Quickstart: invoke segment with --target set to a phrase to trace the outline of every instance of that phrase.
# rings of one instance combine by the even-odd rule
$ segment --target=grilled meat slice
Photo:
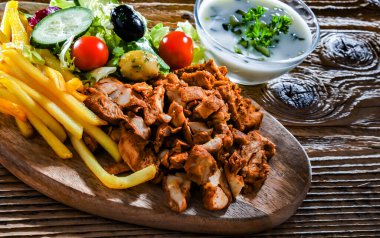
[[[206,119],[212,114],[220,109],[224,104],[223,100],[221,98],[220,94],[216,92],[214,92],[214,93],[210,95],[202,101],[199,105],[195,107],[194,112],[195,113],[201,117],[202,119]]]
[[[172,118],[171,123],[173,126],[178,127],[182,127],[186,120],[186,118],[183,111],[183,107],[176,102],[174,100],[170,105],[168,111],[168,115]]]
[[[242,131],[247,131],[252,129],[256,129],[260,126],[263,116],[262,112],[258,111],[259,110],[255,107],[250,99],[245,98],[240,101],[238,108],[238,112],[236,121],[234,123],[237,129],[241,130]]]
[[[155,123],[159,115],[163,113],[164,101],[165,90],[163,86],[159,85],[159,86],[155,87],[152,93],[147,99],[147,106],[144,110],[144,119],[145,123],[149,126]]]
[[[225,209],[230,203],[232,199],[231,192],[228,185],[225,177],[221,170],[217,169],[213,176],[209,177],[209,182],[202,186],[202,197],[204,207],[208,210],[212,210],[212,211]]]
[[[107,96],[114,102],[122,109],[132,109],[141,108],[145,108],[146,104],[142,97],[138,93],[133,90],[134,87],[130,85],[122,83],[116,79],[111,77],[103,79],[96,83],[93,87]]]
[[[122,130],[121,127],[110,127],[108,131],[108,134],[112,140],[118,143],[119,142]]]
[[[189,149],[191,146],[187,143],[177,138],[173,141],[173,142],[170,147],[172,147],[172,152],[179,153],[180,153]]]
[[[226,124],[230,119],[230,114],[228,111],[228,105],[226,104],[224,104],[220,109],[211,115],[208,119],[209,123],[214,125],[222,123]]]
[[[242,132],[234,128],[232,130],[233,139],[236,144],[241,145],[245,145],[249,143],[249,136],[248,136]]]
[[[225,164],[224,168],[227,180],[229,184],[234,197],[236,197],[242,189],[245,193],[251,192],[257,192],[261,187],[268,175],[269,171],[269,167],[267,160],[274,154],[275,150],[274,144],[266,138],[260,135],[258,131],[252,131],[247,134],[248,142],[240,147],[242,148],[234,152]]]
[[[108,77],[102,79],[98,82],[93,85],[93,88],[97,89],[97,90],[106,95],[110,95],[117,91],[122,89],[123,87],[123,83],[122,83],[117,79],[113,77]]]
[[[105,169],[108,173],[115,175],[117,175],[125,172],[130,171],[130,169],[128,165],[126,163],[122,161],[122,162],[115,163],[109,166],[106,166]]]
[[[143,96],[148,95],[152,92],[153,89],[151,85],[150,85],[145,82],[141,82],[139,83],[135,83],[132,85],[131,86],[133,90],[134,91],[142,94]]]
[[[202,185],[208,182],[209,178],[214,174],[217,169],[217,165],[216,162],[210,153],[205,149],[200,146],[196,145],[192,149],[186,162],[184,168],[188,177],[194,182],[198,184],[198,185]]]
[[[182,77],[184,73],[193,73],[199,71],[206,71],[215,76],[216,80],[225,81],[229,80],[224,76],[227,74],[227,69],[223,66],[218,68],[214,60],[213,61],[212,59],[203,64],[200,64],[194,65],[180,69],[174,71],[175,74],[180,78]]]
[[[181,129],[180,127],[176,128],[172,128],[170,125],[162,123],[158,128],[157,127],[155,139],[153,143],[155,152],[158,153],[166,137],[169,137],[170,135],[178,133]]]
[[[188,158],[188,153],[186,152],[182,152],[184,153],[175,153],[169,156],[169,155],[166,156],[165,154],[161,160],[161,164],[170,170],[177,169],[183,169],[185,163]]]
[[[189,122],[188,124],[191,130],[192,140],[193,143],[196,144],[203,144],[211,140],[212,136],[213,129],[207,127],[206,123],[202,122]]]
[[[179,89],[181,100],[186,103],[197,100],[201,100],[200,101],[206,97],[206,95],[204,91],[201,87],[195,86],[191,86],[187,87],[184,87]]]
[[[148,141],[135,134],[131,131],[123,129],[118,146],[121,156],[125,162],[134,172],[142,169],[152,164],[157,165],[157,160],[154,155],[152,150],[148,146],[147,148]]]
[[[150,136],[151,131],[150,129],[145,123],[143,118],[134,114],[135,113],[130,112],[129,114],[128,112],[128,116],[125,121],[126,121],[125,126],[133,130],[135,134],[146,140],[148,140]]]
[[[234,152],[228,160],[228,162],[224,164],[224,169],[226,177],[227,180],[233,196],[235,198],[239,195],[244,186],[244,181],[243,177],[239,174],[241,170],[241,169],[245,167],[247,163],[247,161],[242,159],[238,152],[239,151],[234,151]]]
[[[184,173],[177,173],[174,175],[169,175],[165,177],[164,178],[162,184],[170,209],[176,212],[183,212],[187,207],[188,202],[190,198],[190,194],[191,182],[186,176]]]
[[[204,144],[201,145],[201,147],[207,150],[210,154],[214,154],[216,153],[223,147],[223,143],[222,138],[219,136],[216,137],[210,140]]]
[[[230,126],[229,126],[225,123],[221,123],[214,125],[214,128],[219,137],[221,138],[223,142],[223,146],[226,150],[230,149],[233,145],[233,138]]]
[[[180,79],[192,86],[198,86],[208,90],[212,89],[215,79],[215,77],[210,73],[206,71],[196,71],[198,72],[190,73],[183,73]]]
[[[206,123],[202,122],[188,122],[188,126],[189,125],[192,132],[193,133],[195,134],[201,132],[206,132],[210,134],[211,136],[213,129],[208,127],[207,127]]]
[[[241,95],[240,89],[233,83],[228,84],[217,87],[218,90],[224,101],[228,104],[229,110],[231,114],[231,118],[234,123],[235,127],[239,130],[243,132],[247,132],[252,129],[257,129],[260,125],[263,117],[262,112],[260,112],[258,108],[254,105],[250,99],[244,98]]]
[[[256,153],[252,154],[251,158],[247,164],[247,166],[242,169],[242,176],[244,177],[244,181],[246,185],[244,188],[244,192],[248,193],[249,192],[256,192],[260,189],[267,177],[270,169],[267,160],[274,155],[275,151],[275,147],[273,143],[267,138],[262,136],[257,130],[255,130],[248,133],[249,138],[250,136],[250,141],[254,141],[259,144],[259,148],[255,149]],[[241,155],[243,153],[247,154],[247,150],[250,148],[246,148],[244,152],[242,147]]]
[[[85,132],[84,131],[82,137],[84,142],[89,150],[92,152],[93,152],[97,150],[99,146],[98,142]]]
[[[120,121],[125,119],[125,117],[122,111],[117,104],[113,102],[104,94],[94,88],[88,88],[86,91],[87,98],[84,102],[85,105],[98,116],[102,119],[114,125],[117,125]]]

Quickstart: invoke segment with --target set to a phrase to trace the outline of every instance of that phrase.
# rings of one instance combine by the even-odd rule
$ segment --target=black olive
[[[114,8],[111,12],[111,20],[113,24],[115,33],[126,42],[136,41],[144,36],[145,31],[146,27],[145,22],[140,15],[135,12],[131,6],[125,5],[121,5]]]

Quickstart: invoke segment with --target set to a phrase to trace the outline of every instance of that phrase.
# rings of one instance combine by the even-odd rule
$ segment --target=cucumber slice
[[[36,47],[41,48],[50,48],[63,43],[70,37],[74,35],[76,38],[84,34],[88,29],[92,23],[93,19],[91,10],[82,7],[76,6],[55,12],[41,20],[35,27],[32,33],[31,38],[31,44]]]

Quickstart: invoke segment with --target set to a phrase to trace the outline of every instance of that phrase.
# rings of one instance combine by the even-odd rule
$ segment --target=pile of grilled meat
[[[275,145],[265,137],[261,136],[258,130],[263,116],[250,99],[243,98],[239,88],[226,77],[227,69],[216,65],[211,59],[206,63],[181,69],[148,83],[125,84],[114,78],[105,78],[86,90],[88,97],[85,102],[86,106],[111,125],[110,135],[118,144],[124,163],[116,164],[108,169],[115,174],[128,170],[137,171],[151,164],[157,165],[158,171],[153,182],[161,183],[167,197],[169,207],[177,213],[185,210],[190,198],[190,187],[195,184],[201,187],[204,207],[209,210],[220,210],[225,208],[241,193],[255,193],[260,189],[269,172],[267,160],[275,154]],[[94,150],[93,141],[87,136],[84,141]]]

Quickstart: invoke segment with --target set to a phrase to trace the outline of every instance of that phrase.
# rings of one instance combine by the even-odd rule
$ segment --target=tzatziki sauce
[[[274,61],[290,59],[302,54],[311,44],[311,35],[310,30],[299,14],[285,4],[280,6],[278,1],[268,0],[207,0],[199,13],[199,18],[205,30],[209,32],[216,41],[227,48],[233,51],[238,42],[240,37],[230,32],[223,29],[222,24],[229,21],[230,15],[238,15],[234,12],[239,9],[245,11],[249,8],[254,8],[261,4],[266,10],[261,20],[269,24],[272,15],[287,15],[292,19],[292,23],[287,34],[280,34],[277,38],[279,43],[274,47],[270,48],[271,52],[270,57],[265,57],[254,49],[243,50],[242,54],[255,58],[261,59],[267,61]]]
[[[296,62],[291,62],[293,58],[296,58],[304,53],[311,47],[312,41],[312,37],[310,29],[301,16],[289,6],[278,0],[203,0],[198,10],[198,23],[203,29],[199,32],[201,40],[208,51],[210,57],[215,59],[217,63],[228,66],[231,80],[243,84],[256,84],[268,81],[285,73],[295,67],[298,63],[302,62],[303,58]],[[241,10],[246,11],[250,8],[255,8],[260,5],[266,9],[265,14],[259,19],[269,24],[273,15],[281,16],[286,15],[291,18],[292,22],[286,35],[281,33],[275,37],[277,43],[269,47],[270,51],[270,57],[265,56],[252,47],[245,49],[240,46],[241,52],[236,53],[236,47],[241,37],[223,28],[223,23],[228,23],[231,15],[239,17],[236,13],[237,10]]]

